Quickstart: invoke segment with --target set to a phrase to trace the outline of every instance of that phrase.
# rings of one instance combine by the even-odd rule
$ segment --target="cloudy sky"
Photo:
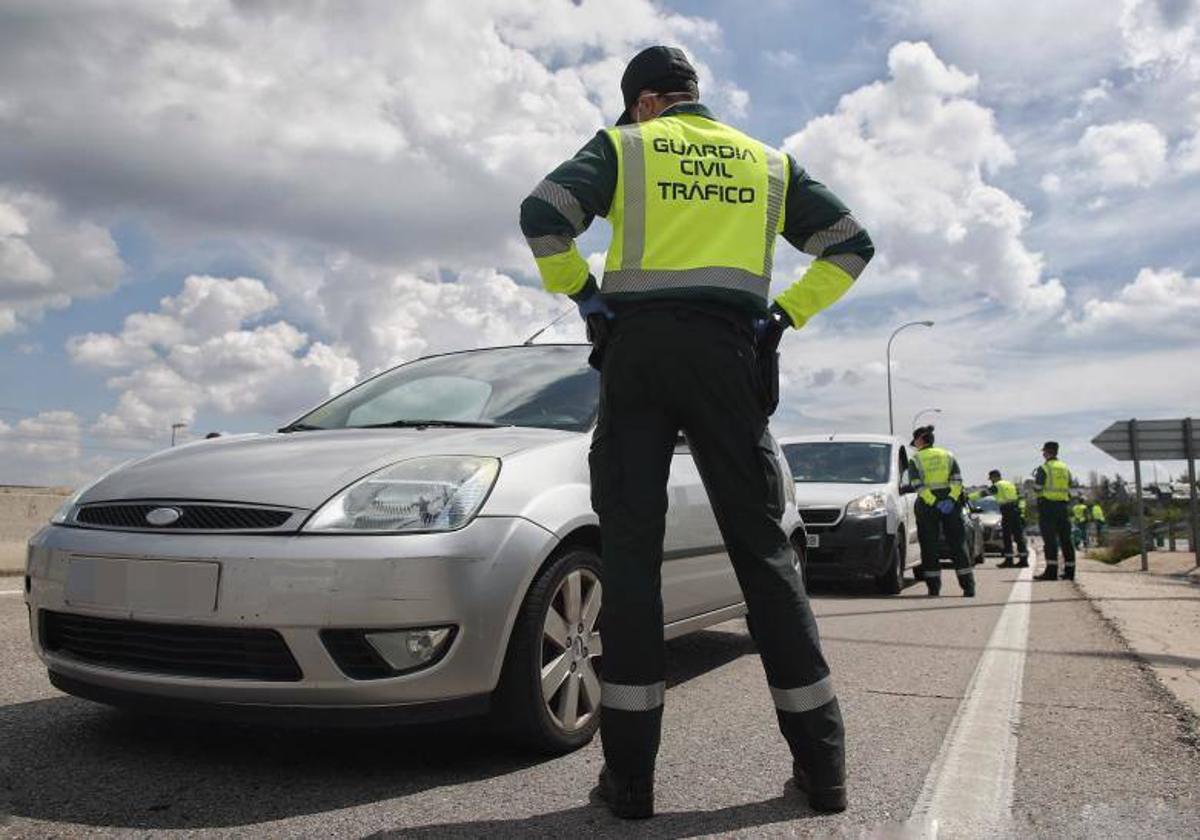
[[[892,328],[911,319],[933,319],[935,327],[906,330],[893,345],[897,428],[925,407],[973,480],[994,465],[1019,476],[1032,469],[1042,440],[1057,437],[1077,472],[1118,467],[1086,442],[1115,418],[1200,415],[1200,0],[891,0],[718,2],[626,0],[125,0],[5,0],[0,12],[0,482],[75,483],[168,441],[172,422],[189,424],[183,435],[268,429],[374,370],[429,352],[521,340],[565,306],[541,291],[516,223],[518,202],[538,180],[620,112],[618,77],[627,58],[647,43],[681,44],[700,66],[703,97],[722,118],[788,151],[846,201],[877,240],[877,258],[845,299],[785,341],[785,392],[776,432],[887,430],[884,348]],[[798,277],[807,260],[780,243],[776,286]],[[586,253],[601,254],[609,232],[601,219],[580,243]]]

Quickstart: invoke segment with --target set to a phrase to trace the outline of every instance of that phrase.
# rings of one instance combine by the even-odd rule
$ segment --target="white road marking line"
[[[993,836],[1010,824],[1018,740],[1017,736],[1031,605],[1033,564],[1021,569],[935,761],[931,767],[909,820],[927,838]]]
[[[0,596],[9,595],[20,595],[24,594],[24,590],[20,589],[15,590],[0,590]]]

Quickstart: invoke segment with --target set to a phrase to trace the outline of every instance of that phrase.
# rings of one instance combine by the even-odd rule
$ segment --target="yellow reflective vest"
[[[618,157],[617,184],[608,217],[614,233],[607,255],[602,285],[605,296],[706,288],[745,293],[764,302],[768,301],[776,240],[784,225],[784,209],[791,172],[788,156],[729,126],[695,113],[681,113],[607,130]],[[843,295],[862,269],[863,260],[853,255],[814,260],[802,281],[777,298],[796,326]],[[862,230],[849,215],[825,235],[832,243]]]
[[[1091,514],[1091,519],[1096,522],[1101,523],[1105,523],[1106,521],[1104,512],[1102,507],[1099,503],[1092,505]]]
[[[910,461],[910,482],[917,491],[920,499],[926,504],[931,506],[936,503],[939,495],[938,491],[947,490],[950,498],[957,500],[962,496],[962,483],[961,472],[952,453],[940,447],[931,446],[914,453]]]
[[[1065,463],[1055,458],[1046,461],[1042,466],[1042,484],[1037,488],[1039,498],[1047,500],[1065,502],[1070,500],[1070,490],[1071,474],[1069,469]]]

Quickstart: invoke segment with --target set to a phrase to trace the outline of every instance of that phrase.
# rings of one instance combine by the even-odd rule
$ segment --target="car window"
[[[599,374],[587,364],[588,346],[567,345],[536,345],[527,347],[492,348],[421,359],[386,372],[347,391],[296,421],[298,425],[322,429],[346,428],[410,421],[460,422],[539,427],[585,432],[596,422],[599,397]]]
[[[798,482],[817,483],[881,484],[888,482],[891,459],[891,445],[886,443],[838,441],[820,441],[785,444],[783,448],[794,480]]]
[[[387,423],[399,418],[415,418],[472,421],[479,419],[492,391],[491,383],[469,378],[452,376],[432,376],[403,383],[392,389],[380,392],[347,411],[347,425],[365,425]]]
[[[999,512],[999,504],[995,498],[985,496],[973,501],[976,506],[981,510],[987,512]]]

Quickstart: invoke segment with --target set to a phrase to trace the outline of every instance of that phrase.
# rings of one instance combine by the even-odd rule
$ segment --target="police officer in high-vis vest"
[[[1073,529],[1074,544],[1076,549],[1086,548],[1088,539],[1087,528],[1090,518],[1089,508],[1082,497],[1076,497],[1071,508],[1071,518]]]
[[[1097,546],[1102,546],[1104,538],[1104,531],[1106,523],[1106,519],[1104,511],[1098,500],[1092,505],[1090,514],[1091,520],[1095,526],[1095,537]]]
[[[1039,524],[1044,543],[1046,567],[1036,580],[1058,580],[1058,554],[1061,547],[1064,558],[1063,579],[1073,580],[1075,572],[1075,555],[1069,509],[1071,474],[1067,465],[1058,459],[1059,443],[1047,440],[1042,449],[1044,463],[1035,470],[1033,476],[1038,498]]]
[[[975,597],[975,583],[972,566],[966,551],[966,537],[962,511],[964,496],[961,471],[954,455],[944,448],[934,446],[934,426],[924,426],[914,430],[911,445],[916,451],[909,460],[909,484],[919,494],[914,506],[921,552],[920,576],[926,583],[930,596],[940,595],[941,585],[940,557],[943,537],[954,564],[957,578],[965,597]]]
[[[547,289],[572,296],[589,326],[593,364],[601,368],[600,414],[590,453],[592,500],[600,520],[603,566],[601,729],[605,764],[596,793],[616,815],[629,818],[652,816],[654,773],[665,688],[661,571],[669,467],[681,430],[703,479],[750,614],[781,730],[791,750],[795,782],[815,809],[837,811],[846,808],[842,718],[793,548],[780,524],[784,481],[767,421],[777,399],[777,346],[785,329],[799,327],[846,292],[874,253],[871,240],[842,203],[787,155],[723,123],[698,100],[697,74],[679,48],[647,48],[630,62],[620,82],[626,110],[613,129],[602,130],[571,159],[550,173],[521,205],[521,223]],[[779,235],[815,258],[801,278],[772,301],[769,296],[775,241]],[[572,241],[599,215],[609,219],[613,233],[600,288]]]
[[[1000,509],[1003,546],[1003,560],[998,566],[1003,568],[1008,567],[1028,567],[1028,553],[1024,530],[1024,523],[1020,508],[1020,494],[1015,484],[1002,478],[1001,470],[991,469],[988,475],[990,485],[983,490],[970,494],[972,499],[990,495],[995,498]],[[1014,541],[1017,546],[1019,561],[1014,565]]]

